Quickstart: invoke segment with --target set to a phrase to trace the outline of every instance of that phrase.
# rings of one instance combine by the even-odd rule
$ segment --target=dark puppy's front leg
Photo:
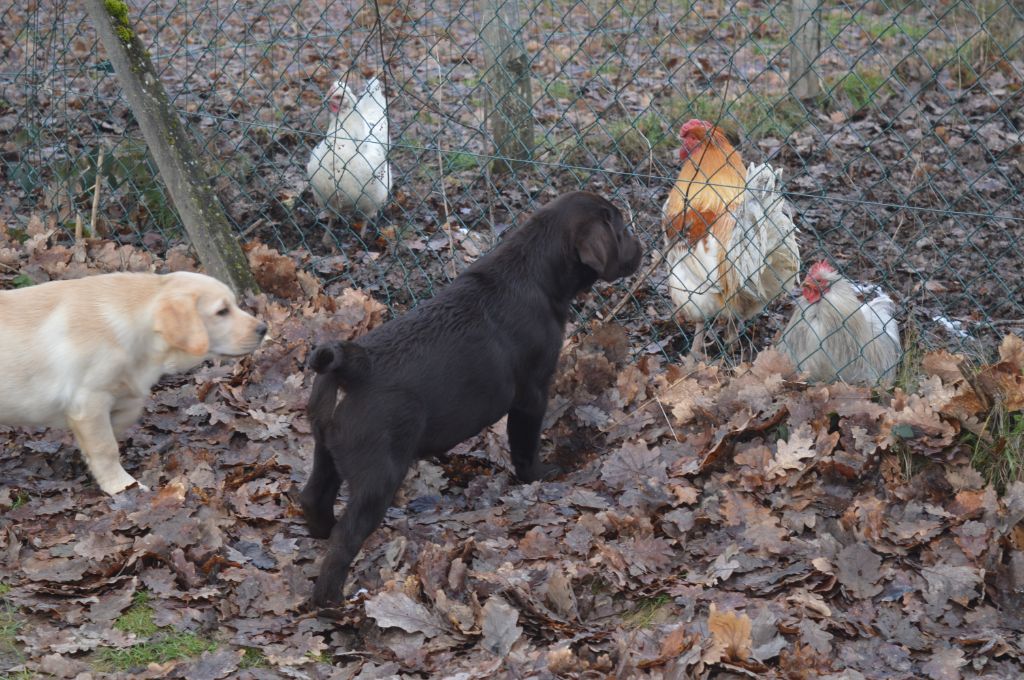
[[[546,391],[539,393],[522,403],[517,404],[508,412],[507,429],[511,458],[517,478],[527,483],[543,479],[558,472],[559,468],[555,465],[544,463],[539,459],[540,434],[547,404]]]
[[[350,566],[367,538],[381,523],[394,496],[404,479],[408,466],[399,463],[387,453],[367,457],[368,466],[357,476],[350,477],[350,499],[343,515],[331,531],[327,552],[324,558],[315,584],[312,601],[316,607],[327,607],[340,601]]]
[[[342,481],[330,452],[319,436],[315,436],[315,443],[313,465],[306,484],[300,493],[299,498],[309,533],[312,537],[322,539],[328,537],[335,525],[334,506]]]

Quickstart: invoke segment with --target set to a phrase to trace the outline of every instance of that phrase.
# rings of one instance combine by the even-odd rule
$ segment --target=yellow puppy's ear
[[[198,356],[205,355],[209,349],[209,337],[196,307],[197,297],[185,295],[176,295],[160,300],[155,311],[154,329],[173,348]]]

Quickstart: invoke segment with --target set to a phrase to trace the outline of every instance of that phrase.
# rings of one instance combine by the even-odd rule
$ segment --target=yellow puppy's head
[[[177,272],[166,276],[155,303],[154,318],[154,329],[172,349],[199,358],[204,358],[216,355],[229,356],[240,356],[251,352],[257,348],[267,332],[267,325],[238,307],[234,293],[224,284],[209,276],[188,272]]]

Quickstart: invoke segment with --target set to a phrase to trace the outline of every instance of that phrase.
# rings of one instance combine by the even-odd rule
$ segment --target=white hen
[[[335,82],[325,99],[333,117],[325,138],[314,148],[307,165],[307,171],[314,194],[321,205],[337,212],[358,211],[360,221],[374,217],[388,199],[391,187],[391,173],[388,161],[389,148],[387,103],[381,82],[375,77],[368,81],[362,94],[357,97],[342,81]]]
[[[842,276],[827,262],[821,261],[812,266],[804,280],[796,308],[779,342],[779,348],[790,356],[799,371],[806,373],[812,381],[832,382],[838,379],[848,383],[887,384],[891,382],[902,354],[899,333],[892,300],[880,290],[867,302],[862,301],[857,287]]]

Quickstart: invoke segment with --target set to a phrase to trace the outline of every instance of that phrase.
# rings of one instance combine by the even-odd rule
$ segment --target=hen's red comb
[[[703,130],[709,130],[713,128],[712,124],[706,121],[698,119],[691,119],[682,125],[679,133],[681,138],[684,138],[688,136],[695,130],[699,128]]]

